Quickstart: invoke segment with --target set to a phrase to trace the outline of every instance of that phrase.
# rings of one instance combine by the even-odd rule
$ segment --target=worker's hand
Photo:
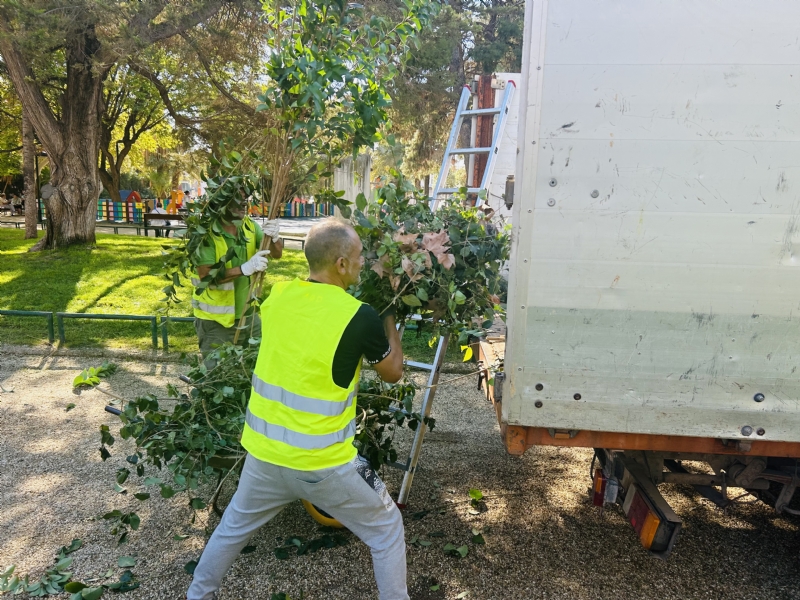
[[[240,268],[243,275],[248,277],[256,272],[262,272],[267,269],[268,262],[267,257],[269,254],[268,250],[258,252],[246,262],[242,264]]]
[[[276,220],[267,220],[262,226],[262,230],[266,236],[269,236],[273,242],[277,242],[280,238],[280,223]]]

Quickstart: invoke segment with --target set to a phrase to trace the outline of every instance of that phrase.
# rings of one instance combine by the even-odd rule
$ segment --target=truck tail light
[[[642,465],[625,456],[620,456],[625,471],[623,485],[625,492],[623,512],[638,536],[642,545],[653,554],[661,558],[666,558],[673,548],[682,525],[681,521],[661,495]]]
[[[605,500],[605,493],[607,480],[603,473],[602,469],[599,468],[595,470],[593,481],[592,494],[592,503],[594,506],[603,507]]]
[[[631,484],[626,496],[626,500],[623,507],[627,518],[638,535],[643,546],[647,549],[651,549],[655,535],[661,520],[657,513],[650,507],[649,503],[643,493],[637,488],[636,484]]]

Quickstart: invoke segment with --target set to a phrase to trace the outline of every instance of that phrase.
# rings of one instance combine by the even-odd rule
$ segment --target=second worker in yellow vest
[[[251,274],[267,269],[267,255],[276,259],[282,256],[283,246],[277,221],[267,221],[263,231],[257,223],[245,215],[244,207],[236,206],[229,213],[229,221],[242,221],[239,229],[232,223],[224,226],[222,235],[211,235],[211,243],[200,248],[195,273],[192,278],[193,285],[197,286],[202,279],[209,274],[211,267],[222,259],[231,247],[236,253],[225,265],[226,269],[221,280],[203,289],[195,287],[192,299],[193,312],[200,351],[204,358],[218,345],[233,341],[240,318],[247,308]],[[239,345],[246,345],[250,337],[261,338],[261,325],[258,315],[252,315],[245,323],[246,328],[239,336]],[[258,252],[264,235],[271,237],[268,251]],[[254,320],[251,327],[250,318]]]
[[[308,281],[298,280],[276,284],[261,308],[263,333],[242,440],[247,454],[238,488],[201,557],[188,592],[189,600],[210,600],[228,569],[256,530],[280,512],[288,503],[304,498],[339,521],[370,547],[380,600],[407,600],[405,540],[401,514],[378,477],[358,454],[352,443],[356,427],[356,394],[362,358],[366,358],[384,381],[397,382],[403,374],[403,353],[393,315],[382,319],[374,309],[345,293],[358,279],[363,263],[361,242],[350,224],[330,218],[311,228],[304,245],[310,273]],[[319,587],[320,598],[325,596],[324,587]]]

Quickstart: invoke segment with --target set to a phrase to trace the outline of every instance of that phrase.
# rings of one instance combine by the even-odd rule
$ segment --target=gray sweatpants
[[[263,462],[247,454],[238,487],[219,524],[210,538],[195,570],[194,577],[188,592],[188,600],[210,600],[219,588],[221,580],[255,531],[274,517],[289,503],[299,499],[306,499],[339,521],[370,547],[380,600],[409,600],[406,581],[406,551],[402,518],[399,510],[380,483],[376,492],[357,472],[355,463],[348,463],[338,467],[315,471],[298,471]]]

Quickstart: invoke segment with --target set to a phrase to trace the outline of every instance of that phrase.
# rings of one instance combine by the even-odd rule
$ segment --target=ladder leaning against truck
[[[771,0],[760,3],[675,0],[648,2],[585,3],[579,0],[527,2],[522,76],[519,85],[519,122],[506,336],[491,336],[479,344],[486,365],[503,358],[505,366],[488,387],[509,453],[521,454],[534,445],[594,447],[596,464],[592,493],[596,505],[618,502],[646,549],[665,558],[676,542],[682,522],[658,492],[658,483],[687,484],[722,507],[747,492],[773,505],[778,513],[800,514],[791,504],[800,478],[800,205],[795,188],[800,180],[800,48],[795,42],[800,5]]]

